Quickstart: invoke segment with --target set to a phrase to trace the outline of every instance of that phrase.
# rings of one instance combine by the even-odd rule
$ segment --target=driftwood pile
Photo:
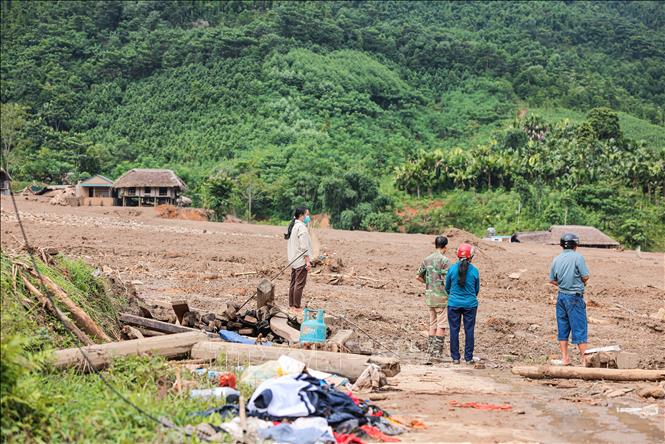
[[[255,309],[241,309],[240,304],[230,303],[223,304],[214,312],[191,308],[186,301],[175,301],[169,306],[157,304],[150,305],[140,303],[140,315],[122,313],[119,320],[124,326],[123,331],[128,339],[137,339],[165,334],[199,331],[215,336],[221,330],[232,331],[244,336],[256,338],[256,342],[297,343],[300,337],[299,330],[300,326],[294,318],[288,316],[280,309],[273,305],[274,297],[274,286],[265,279],[257,288]]]

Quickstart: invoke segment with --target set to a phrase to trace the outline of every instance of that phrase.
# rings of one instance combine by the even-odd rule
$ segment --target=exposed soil
[[[322,254],[336,261],[337,273],[324,264],[309,276],[304,298],[310,308],[323,308],[331,315],[344,317],[330,320],[333,326],[348,327],[347,319],[382,344],[359,334],[353,347],[362,350],[390,349],[415,366],[394,381],[400,391],[388,392],[385,408],[401,414],[422,417],[431,429],[407,436],[417,441],[530,442],[655,442],[663,438],[665,402],[642,400],[632,392],[616,398],[605,398],[603,389],[594,394],[586,393],[593,383],[572,382],[569,388],[554,387],[513,377],[508,370],[514,363],[543,363],[557,355],[554,289],[546,283],[549,265],[559,250],[557,246],[489,243],[459,229],[448,230],[450,259],[460,242],[470,242],[477,247],[475,262],[481,274],[481,289],[476,332],[476,355],[483,359],[486,369],[450,369],[448,364],[422,367],[427,315],[422,295],[423,287],[414,277],[421,260],[432,250],[433,235],[354,232],[322,229],[315,232]],[[134,285],[139,295],[150,301],[167,303],[174,299],[187,299],[192,307],[214,310],[220,302],[244,302],[263,276],[273,277],[286,265],[284,227],[221,223],[160,218],[154,208],[86,207],[61,207],[19,197],[18,202],[29,237],[34,246],[55,248],[68,255],[86,258],[89,263]],[[589,347],[619,344],[623,350],[639,353],[641,368],[665,368],[665,322],[648,317],[665,305],[665,255],[657,253],[580,248],[592,272],[587,293],[588,315],[595,321],[589,324]],[[9,199],[2,197],[2,248],[18,248],[20,235]],[[449,400],[512,403],[513,412],[489,412],[450,407]],[[615,412],[618,405],[642,406],[660,402],[661,415],[647,418]],[[276,278],[276,298],[281,305],[287,305],[287,273]],[[233,277],[234,273],[257,271],[256,275]],[[480,391],[473,383],[495,388]],[[449,385],[460,377],[460,388]],[[565,392],[570,399],[558,400]]]

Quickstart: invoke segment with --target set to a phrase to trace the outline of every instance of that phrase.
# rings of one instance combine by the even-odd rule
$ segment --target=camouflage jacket
[[[418,275],[424,280],[426,285],[425,298],[427,306],[434,308],[442,308],[447,306],[448,295],[445,288],[446,275],[451,263],[449,259],[437,251],[424,259],[418,271]]]

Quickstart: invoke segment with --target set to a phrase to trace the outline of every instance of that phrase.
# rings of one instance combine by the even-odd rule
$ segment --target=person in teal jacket
[[[459,261],[452,266],[446,276],[446,289],[449,295],[448,300],[447,313],[450,332],[450,350],[453,363],[460,364],[459,337],[460,325],[463,321],[465,333],[465,346],[464,357],[467,364],[472,364],[473,360],[475,323],[478,304],[477,298],[480,288],[480,280],[478,268],[471,264],[474,254],[473,246],[467,244],[460,244],[457,251]]]

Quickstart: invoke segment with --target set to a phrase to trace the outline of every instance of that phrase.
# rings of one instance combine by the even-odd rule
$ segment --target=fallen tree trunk
[[[56,307],[52,304],[50,300],[39,291],[25,276],[21,275],[23,281],[27,289],[38,299],[41,304],[57,317],[62,320],[68,330],[74,334],[84,345],[92,345],[95,343],[82,331],[63,313]]]
[[[272,360],[277,360],[280,356],[285,355],[305,363],[307,367],[311,369],[343,376],[354,382],[361,375],[369,363],[375,363],[383,369],[387,369],[389,374],[394,375],[399,372],[399,361],[394,358],[375,357],[352,354],[337,353],[314,350],[293,349],[278,347],[260,346],[221,342],[204,341],[196,344],[192,349],[191,355],[192,359],[203,359],[212,360],[220,358],[221,362],[230,367],[245,364],[257,365]]]
[[[85,311],[78,306],[65,292],[65,291],[49,278],[43,275],[40,275],[32,269],[28,270],[32,276],[40,280],[70,312],[78,326],[88,334],[92,335],[106,342],[111,342],[112,340]]]
[[[512,373],[518,375],[534,379],[554,378],[573,379],[596,380],[631,381],[654,381],[665,380],[665,370],[652,370],[630,369],[626,370],[603,368],[594,368],[559,366],[517,366],[512,368]]]
[[[209,338],[202,332],[189,332],[148,338],[94,345],[82,348],[95,368],[102,368],[108,365],[114,357],[133,356],[144,354],[160,355],[169,358],[174,358],[189,355],[193,345],[200,341],[205,341]],[[54,364],[56,368],[79,367],[85,371],[89,371],[88,364],[78,347],[56,351]]]
[[[196,332],[200,331],[195,329],[165,322],[124,313],[122,313],[119,319],[121,323],[132,326],[145,328],[160,332],[173,334],[174,333]]]

